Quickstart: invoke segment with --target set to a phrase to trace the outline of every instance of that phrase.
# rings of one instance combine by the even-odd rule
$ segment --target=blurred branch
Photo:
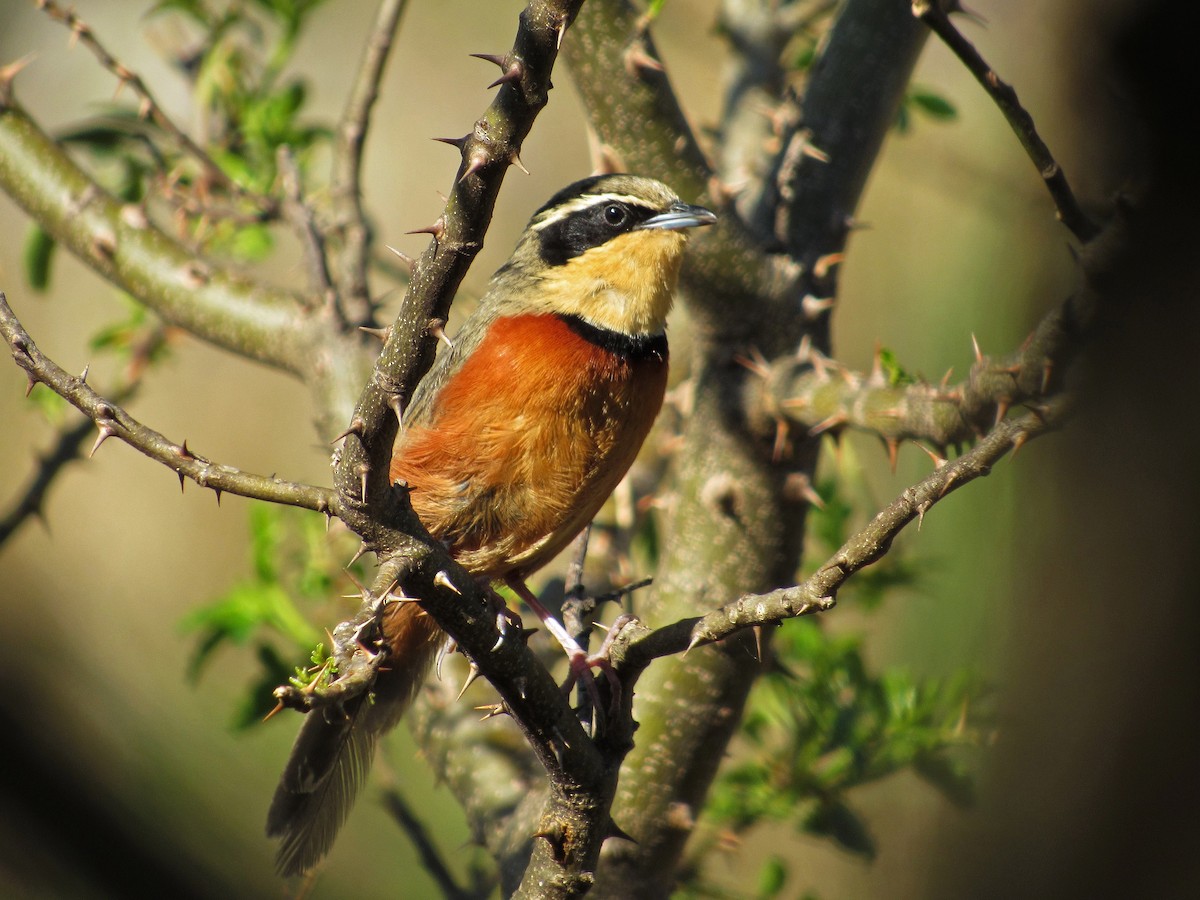
[[[441,852],[433,841],[424,825],[404,799],[398,790],[392,789],[384,792],[383,798],[386,808],[405,834],[408,840],[416,849],[422,865],[437,885],[446,900],[482,900],[490,895],[493,886],[478,886],[473,890],[460,886],[455,878]]]
[[[277,202],[272,198],[248,191],[229,177],[202,147],[198,145],[165,113],[139,75],[124,65],[110,53],[95,35],[92,29],[72,9],[64,9],[52,0],[36,0],[36,4],[51,18],[67,26],[71,32],[71,45],[79,41],[90,50],[105,69],[118,79],[118,89],[128,85],[139,98],[139,116],[152,121],[165,132],[181,151],[199,163],[208,181],[235,196],[250,203],[270,218],[278,212]]]
[[[177,473],[182,487],[186,477],[203,487],[212,489],[219,500],[223,492],[317,511],[332,515],[337,515],[338,498],[328,489],[246,473],[231,467],[217,464],[193,453],[186,444],[176,445],[161,434],[141,424],[116,403],[100,396],[86,382],[83,376],[72,376],[40,352],[11,309],[4,294],[0,291],[0,333],[8,345],[16,364],[26,371],[31,381],[42,383],[65,399],[91,419],[99,431],[92,454],[110,437],[116,437]]]
[[[331,190],[335,205],[336,228],[342,238],[342,251],[340,255],[339,296],[348,322],[357,325],[368,325],[374,321],[367,280],[369,256],[369,228],[362,202],[361,163],[371,114],[399,23],[407,4],[405,0],[383,0],[379,6],[376,19],[337,130]]]
[[[0,79],[0,187],[53,237],[103,277],[127,291],[164,320],[221,347],[299,375],[312,364],[300,301],[290,293],[238,277],[210,261],[198,259],[192,250],[175,241],[149,221],[144,207],[121,203],[102,189],[17,106],[11,95],[11,80]]]
[[[1078,240],[1086,242],[1096,237],[1101,228],[1084,213],[1072,191],[1063,170],[1039,135],[1030,114],[1021,106],[1015,90],[1002,80],[971,43],[954,27],[940,0],[914,0],[912,6],[913,14],[930,28],[963,63],[997,105],[1035,165],[1055,203],[1059,218]]]
[[[44,513],[43,506],[49,487],[67,465],[81,458],[83,444],[95,427],[94,423],[86,418],[61,428],[52,446],[46,453],[38,455],[36,467],[25,485],[17,494],[6,513],[0,514],[0,547],[4,544],[30,516],[42,517]],[[129,386],[113,394],[114,403],[124,403],[133,396],[136,386]],[[37,383],[31,380],[30,389]]]

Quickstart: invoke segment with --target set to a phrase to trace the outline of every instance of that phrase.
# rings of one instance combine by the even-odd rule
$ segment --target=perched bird
[[[660,408],[667,380],[668,350],[665,328],[689,227],[714,223],[714,213],[685,203],[659,181],[625,174],[587,178],[561,190],[533,215],[508,262],[496,272],[480,304],[416,390],[394,449],[390,477],[408,483],[413,508],[429,531],[476,578],[507,583],[542,616],[546,615],[523,580],[565,548],[587,525],[632,464]],[[268,813],[267,834],[282,838],[276,865],[283,876],[305,872],[328,851],[369,768],[379,737],[395,726],[423,680],[445,635],[416,602],[388,605],[382,624],[387,658],[369,699],[360,696],[342,711],[315,711],[307,714]],[[581,650],[566,637],[574,672],[589,665]]]

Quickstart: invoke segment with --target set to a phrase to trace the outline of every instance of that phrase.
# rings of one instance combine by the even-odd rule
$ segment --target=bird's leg
[[[534,612],[567,653],[570,673],[563,687],[568,692],[580,678],[595,710],[598,724],[602,715],[602,706],[597,686],[591,672],[593,665],[606,671],[611,683],[619,684],[606,658],[590,657],[566,629],[535,596],[520,577],[511,574],[505,578],[505,582]]]

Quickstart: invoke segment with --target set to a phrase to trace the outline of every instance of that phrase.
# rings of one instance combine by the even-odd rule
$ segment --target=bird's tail
[[[369,771],[379,738],[396,726],[425,677],[443,635],[431,616],[427,616],[416,602],[391,603],[382,624],[389,655],[371,693],[355,697],[341,709],[315,709],[306,715],[274,796],[267,818],[267,836],[281,838],[276,861],[278,873],[286,877],[306,872],[328,852]]]

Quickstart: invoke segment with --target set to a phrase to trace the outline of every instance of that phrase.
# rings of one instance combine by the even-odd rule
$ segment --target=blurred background
[[[855,796],[880,849],[869,864],[818,840],[777,832],[712,862],[711,874],[744,896],[767,850],[785,853],[802,875],[786,897],[1200,896],[1197,742],[1196,442],[1187,427],[1196,380],[1195,246],[1182,213],[1194,198],[1190,148],[1168,135],[1173,97],[1188,96],[1186,28],[1161,9],[1118,0],[976,0],[971,9],[988,23],[960,25],[1020,95],[1081,197],[1106,200],[1119,190],[1150,190],[1138,265],[1109,284],[1123,300],[1101,324],[1101,339],[1085,364],[1089,393],[1067,431],[1038,441],[950,499],[898,543],[926,571],[919,585],[867,616],[848,599],[827,617],[829,628],[866,632],[869,662],[929,675],[971,666],[995,686],[996,740],[981,761],[977,806],[959,811],[914,777],[894,777]],[[0,549],[0,727],[7,750],[0,771],[0,893],[7,897],[115,896],[148,884],[176,896],[279,896],[264,813],[299,720],[286,715],[245,731],[230,725],[248,684],[249,654],[225,649],[196,684],[186,677],[196,638],[181,626],[188,613],[249,576],[248,503],[178,486],[176,476],[115,441],[59,477],[44,512]],[[1075,263],[1039,178],[1000,116],[948,52],[931,40],[914,79],[958,108],[952,124],[919,118],[888,140],[857,217],[868,226],[852,237],[833,328],[836,354],[851,367],[868,369],[876,340],[928,379],[970,368],[972,333],[986,352],[1006,353],[1075,285]],[[435,219],[458,159],[430,138],[463,134],[487,104],[494,70],[466,54],[507,50],[522,2],[410,3],[375,116],[366,159],[366,201],[381,240],[417,256],[425,239],[404,234]],[[217,461],[290,479],[328,484],[329,437],[313,431],[305,391],[285,377],[185,338],[149,379],[129,411],[145,423]],[[116,290],[61,252],[47,293],[28,288],[20,259],[29,221],[0,196],[0,288],[42,350],[72,372],[95,360],[91,382],[103,389],[116,366],[90,358],[89,337],[125,312]],[[95,113],[111,101],[116,82],[31,4],[0,0],[0,65],[35,54],[16,84],[18,101],[50,132]],[[478,296],[534,208],[591,167],[582,113],[564,70],[522,154],[531,176],[512,170],[466,291]],[[436,896],[432,884],[382,806],[368,794],[355,810],[311,896]],[[660,52],[695,126],[716,122],[723,45],[714,32],[716,0],[669,0],[655,30]],[[170,17],[143,18],[149,4],[79,0],[75,8],[120,60],[140,72],[165,108],[188,126],[187,91],[164,57],[180,38]],[[327,2],[300,48],[315,120],[335,121],[375,10],[373,2]],[[0,506],[10,501],[54,430],[24,397],[24,373],[0,363]],[[386,747],[387,767],[452,858],[469,838],[460,812],[400,732]],[[853,437],[845,452],[881,505],[928,470],[925,454],[905,447],[894,475],[878,442]],[[286,246],[267,266],[279,284],[304,285],[300,253]]]

